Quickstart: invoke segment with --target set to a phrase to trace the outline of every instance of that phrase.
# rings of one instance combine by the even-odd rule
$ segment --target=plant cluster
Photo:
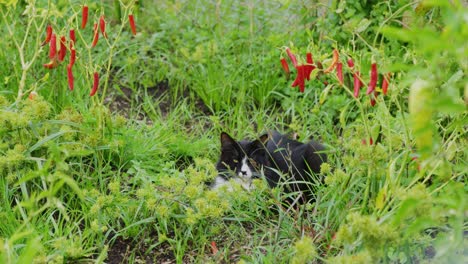
[[[466,128],[468,95],[466,54],[468,34],[467,9],[461,1],[274,1],[166,1],[153,5],[147,1],[120,0],[99,2],[61,0],[60,1],[1,1],[0,84],[0,263],[137,262],[215,263],[224,262],[251,263],[364,263],[459,262],[465,255],[467,148]],[[210,190],[210,183],[216,176],[215,164],[219,154],[219,132],[227,131],[239,138],[256,136],[269,128],[293,133],[304,143],[311,137],[326,144],[328,161],[321,166],[323,182],[315,187],[316,201],[299,207],[289,207],[280,188],[270,189],[264,181],[256,179],[254,191],[247,192],[234,183],[233,189]]]

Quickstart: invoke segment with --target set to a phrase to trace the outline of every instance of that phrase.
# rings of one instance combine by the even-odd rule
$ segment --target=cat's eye
[[[238,163],[238,160],[234,159],[233,161],[234,163]]]

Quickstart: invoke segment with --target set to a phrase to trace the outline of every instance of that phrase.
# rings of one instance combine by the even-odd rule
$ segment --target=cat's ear
[[[266,145],[269,138],[268,134],[265,134],[261,136],[260,135],[259,139],[256,140],[252,142],[256,148],[261,149],[265,148]]]
[[[235,147],[236,141],[228,134],[224,132],[222,132],[221,135],[220,140],[221,138],[221,149],[231,149]]]

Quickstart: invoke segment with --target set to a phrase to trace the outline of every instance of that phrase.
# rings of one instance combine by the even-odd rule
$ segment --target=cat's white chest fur
[[[236,177],[232,177],[232,178],[228,180],[222,177],[218,176],[219,177],[216,177],[215,181],[212,187],[214,190],[224,187],[222,186],[226,186],[226,190],[231,192],[234,191],[233,183],[239,184],[244,189],[249,191],[253,189],[252,180],[243,180],[242,178]]]
[[[253,189],[252,180],[253,173],[251,169],[248,165],[247,157],[244,157],[241,162],[241,167],[239,172],[237,176],[234,176],[230,179],[229,180],[219,176],[215,179],[215,182],[212,188],[215,189],[221,188],[223,186],[227,186],[226,190],[230,191],[233,191],[234,189],[232,185],[233,182],[235,182],[241,186],[246,190],[251,191],[249,190]]]

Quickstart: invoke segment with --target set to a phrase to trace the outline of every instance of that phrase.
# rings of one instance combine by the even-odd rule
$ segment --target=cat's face
[[[226,178],[236,177],[245,182],[251,181],[251,180],[260,176],[260,171],[262,166],[266,165],[266,153],[264,145],[269,137],[266,135],[261,136],[258,140],[250,141],[243,140],[238,142],[231,137],[226,133],[222,132],[221,135],[221,155],[217,165],[217,170]]]

